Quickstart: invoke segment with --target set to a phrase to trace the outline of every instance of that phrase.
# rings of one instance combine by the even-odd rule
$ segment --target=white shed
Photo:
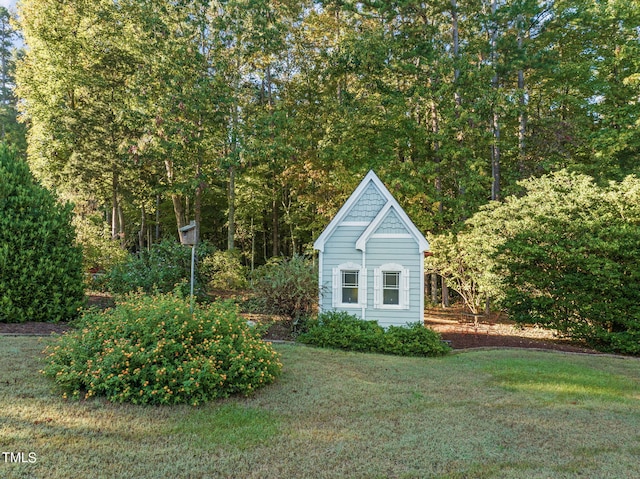
[[[363,319],[376,320],[381,326],[401,325],[424,320],[424,252],[430,248],[427,241],[374,172],[370,171],[315,242],[314,247],[319,253],[320,311],[346,311]]]

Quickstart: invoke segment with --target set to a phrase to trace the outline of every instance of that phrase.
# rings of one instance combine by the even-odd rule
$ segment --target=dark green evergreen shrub
[[[279,357],[270,344],[262,341],[260,330],[250,326],[237,312],[236,307],[228,302],[213,303],[204,307],[198,306],[191,315],[189,302],[173,294],[153,296],[133,293],[111,310],[87,313],[78,322],[78,328],[64,335],[45,351],[48,355],[44,374],[54,380],[64,392],[65,397],[84,398],[103,395],[113,402],[129,402],[137,404],[170,404],[187,403],[195,405],[234,394],[250,394],[255,390],[274,381],[282,369]]]
[[[147,293],[167,293],[175,290],[178,285],[183,293],[188,293],[190,288],[191,256],[191,247],[183,246],[177,240],[166,239],[159,243],[152,245],[149,250],[145,249],[135,254],[130,254],[126,261],[115,266],[108,273],[105,279],[108,290],[119,295],[141,289]],[[210,253],[212,248],[205,243],[200,243],[197,247],[196,280],[197,294],[203,294],[206,281],[199,266],[202,259]]]
[[[84,279],[81,248],[75,245],[75,231],[72,225],[72,205],[59,203],[52,193],[35,181],[26,163],[20,160],[4,146],[0,144],[0,321],[8,322],[72,320],[84,303]]]
[[[310,316],[317,310],[319,289],[317,271],[311,261],[301,256],[295,256],[290,259],[278,259],[259,268],[255,271],[252,290],[255,294],[258,307],[262,312],[290,317],[294,322],[301,318]]]
[[[365,352],[381,353],[405,356],[439,356],[450,352],[449,346],[442,342],[439,334],[418,323],[405,326],[391,326],[386,329],[378,325],[377,321],[366,321],[344,312],[327,312],[319,315],[317,320],[308,322],[308,331],[299,335],[297,341],[307,344],[323,347]]]

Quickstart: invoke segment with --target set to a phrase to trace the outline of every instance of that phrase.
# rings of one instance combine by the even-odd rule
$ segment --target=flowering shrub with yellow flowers
[[[214,303],[207,306],[197,306],[191,314],[189,302],[173,294],[151,296],[142,294],[128,296],[114,308],[101,312],[88,312],[79,320],[77,327],[46,348],[47,364],[42,373],[54,380],[61,388],[65,397],[84,398],[102,395],[114,402],[129,402],[137,404],[171,404],[186,403],[197,405],[213,399],[236,394],[249,395],[255,390],[274,381],[282,369],[278,354],[269,343],[262,341],[261,331],[251,326],[238,314],[235,306],[227,302]]]

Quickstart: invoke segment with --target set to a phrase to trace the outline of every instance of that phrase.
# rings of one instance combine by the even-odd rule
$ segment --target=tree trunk
[[[432,273],[431,276],[431,300],[434,305],[437,305],[438,301],[438,276],[436,273]]]
[[[146,214],[144,204],[142,204],[141,209],[141,221],[140,228],[138,236],[139,236],[139,248],[141,251],[143,250],[145,245],[146,231]]]
[[[520,69],[518,71],[518,88],[520,95],[519,102],[518,125],[519,123],[518,132],[519,169],[523,177],[525,173],[526,157],[526,151],[525,138],[527,122],[527,113],[526,111],[527,97],[525,89],[524,70]],[[523,25],[524,21],[521,14],[518,18],[518,48],[522,53],[523,43],[523,38],[524,34],[523,29]]]
[[[235,177],[235,169],[233,166],[229,166],[228,201],[228,244],[227,246],[228,250],[233,250],[235,246]]]
[[[114,169],[112,179],[112,195],[111,202],[112,200],[111,227],[111,232],[113,240],[117,239],[120,228],[119,224],[118,205],[118,176],[116,171]]]
[[[493,28],[491,33],[490,50],[491,65],[494,70],[494,75],[492,79],[492,84],[494,99],[492,118],[492,127],[493,139],[491,151],[492,182],[491,199],[496,201],[500,201],[500,148],[499,144],[500,138],[500,132],[498,108],[498,92],[499,80],[497,70],[497,43],[498,27],[496,18],[497,6],[497,0],[492,0],[491,9]]]
[[[199,183],[196,189],[195,196],[194,213],[194,217],[196,225],[196,241],[200,242],[200,229],[202,213],[202,198],[203,192],[205,187],[203,183]],[[198,178],[200,171],[200,165],[198,165],[197,170]]]
[[[155,241],[158,242],[160,237],[160,194],[157,194],[156,197],[155,221]]]
[[[174,212],[176,220],[177,228],[180,239],[182,241],[182,234],[179,229],[187,224],[185,210],[182,202],[183,200],[182,196],[176,193],[172,193],[171,196]],[[167,159],[166,158],[165,163],[167,178],[169,185],[173,185],[174,181],[174,177],[173,164],[171,160]]]
[[[252,216],[251,221],[251,269],[251,273],[253,273],[255,268],[255,237],[254,220]]]
[[[442,304],[441,302],[443,308],[448,308],[450,305],[449,291],[444,277],[441,277],[442,300]]]
[[[430,280],[430,274],[425,272],[423,276],[424,284],[424,289],[423,294],[425,298],[430,296],[431,289]]]
[[[435,100],[432,100],[430,108],[431,118],[431,131],[434,137],[433,147],[434,149],[434,160],[436,164],[436,170],[435,187],[437,195],[438,205],[438,210],[441,215],[443,212],[442,189],[442,181],[440,164],[441,162],[440,151],[440,146],[438,138],[439,131],[438,114]],[[430,78],[429,81],[430,86],[433,84]]]
[[[182,234],[179,229],[183,227],[187,224],[185,212],[181,195],[173,194],[172,193],[171,197],[178,231],[180,239],[182,240]]]
[[[279,220],[278,201],[274,198],[272,202],[272,256],[275,257],[279,256],[280,252],[279,229]]]
[[[121,247],[124,248],[126,247],[126,242],[124,226],[125,223],[123,210],[120,202],[118,202],[117,213],[118,211],[118,223],[119,227],[118,236],[120,239]]]

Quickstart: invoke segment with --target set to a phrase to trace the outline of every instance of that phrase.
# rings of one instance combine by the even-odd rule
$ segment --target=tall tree
[[[15,63],[18,51],[14,44],[19,35],[12,25],[12,17],[9,11],[4,7],[0,7],[0,141],[13,146],[23,152],[26,147],[25,128],[17,122],[16,98],[13,91],[14,84]]]
[[[17,72],[19,83],[18,92],[25,101],[22,106],[31,126],[29,133],[29,157],[35,173],[46,182],[73,196],[90,197],[94,195],[111,206],[112,235],[124,239],[123,205],[124,196],[130,193],[127,189],[126,176],[128,155],[121,147],[130,130],[126,97],[127,79],[135,69],[134,64],[125,44],[125,26],[119,19],[113,2],[94,2],[84,1],[64,4],[49,0],[26,0],[20,4],[21,25],[28,48]]]

